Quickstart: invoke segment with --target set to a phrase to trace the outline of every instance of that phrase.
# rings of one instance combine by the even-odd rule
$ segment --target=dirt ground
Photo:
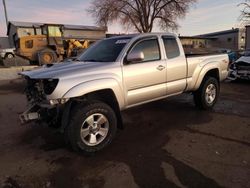
[[[27,60],[18,56],[13,57],[15,58],[7,59],[8,58],[4,59],[0,58],[0,67],[6,67],[25,66],[30,65],[30,62]]]
[[[0,82],[0,186],[17,188],[42,187],[46,188],[55,187],[63,188],[68,187],[76,188],[80,187],[91,188],[108,187],[106,188],[151,187],[158,188],[187,187],[198,188],[215,187],[246,187],[250,188],[250,82],[222,83],[220,99],[212,112],[198,111],[193,104],[191,95],[187,94],[143,105],[123,112],[125,129],[119,132],[112,144],[103,151],[89,157],[73,152],[66,147],[63,141],[63,137],[58,132],[43,125],[32,124],[21,126],[18,119],[18,114],[24,111],[26,107],[26,100],[22,92],[24,85],[18,80]]]

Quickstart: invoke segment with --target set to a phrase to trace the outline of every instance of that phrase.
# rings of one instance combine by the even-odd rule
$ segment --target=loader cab
[[[63,40],[62,41],[63,31],[63,26],[61,25],[54,25],[50,24],[46,24],[41,27],[42,29],[42,34],[47,36],[48,45],[52,45],[50,46],[61,44]]]
[[[63,59],[62,58],[65,53],[63,37],[63,25],[48,24],[44,24],[41,28],[42,30],[42,34],[46,36],[47,38],[47,44],[50,49],[54,50],[59,57],[62,57],[59,59]]]

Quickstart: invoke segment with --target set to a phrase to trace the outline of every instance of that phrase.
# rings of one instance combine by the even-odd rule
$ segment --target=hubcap
[[[44,54],[43,58],[46,63],[51,63],[53,59],[53,56],[51,54],[47,53],[45,54]]]
[[[206,89],[205,97],[206,101],[208,104],[212,104],[214,101],[216,97],[216,88],[214,84],[209,84]]]
[[[104,115],[99,113],[95,113],[87,117],[83,123],[81,127],[80,135],[82,140],[85,144],[89,146],[93,146],[97,145],[103,141],[106,137],[108,133],[109,129],[109,124],[108,120]]]
[[[13,58],[13,55],[12,54],[8,54],[7,58],[8,57],[9,58]]]

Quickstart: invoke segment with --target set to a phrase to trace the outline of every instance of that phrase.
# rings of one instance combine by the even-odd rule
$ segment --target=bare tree
[[[245,0],[244,2],[239,4],[239,6],[243,7],[243,8],[241,12],[240,20],[244,23],[245,23],[245,24],[250,22],[250,0]]]
[[[92,15],[96,18],[98,24],[106,27],[109,22],[117,21],[128,28],[134,27],[138,32],[151,32],[153,28],[156,22],[163,30],[167,30],[168,28],[175,29],[178,27],[177,20],[179,18],[183,18],[187,12],[189,8],[192,3],[196,2],[196,0],[94,0],[89,10]]]

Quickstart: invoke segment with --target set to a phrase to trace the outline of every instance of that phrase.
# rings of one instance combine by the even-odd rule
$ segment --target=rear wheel
[[[5,56],[5,58],[10,59],[14,58],[14,54],[10,53],[7,53]]]
[[[215,104],[217,101],[219,93],[219,84],[217,79],[212,77],[205,77],[200,87],[197,91],[194,92],[194,101],[197,107],[207,110],[212,109]]]
[[[98,151],[102,149],[108,145],[112,141],[115,136],[117,129],[117,121],[116,116],[114,112],[107,104],[100,102],[90,102],[92,103],[78,104],[73,108],[71,118],[68,126],[65,131],[65,136],[66,142],[70,144],[74,150],[80,150],[86,153],[93,153]]]
[[[40,51],[38,55],[39,64],[51,64],[57,61],[57,56],[55,52],[53,50],[49,49],[45,49],[41,51]]]

